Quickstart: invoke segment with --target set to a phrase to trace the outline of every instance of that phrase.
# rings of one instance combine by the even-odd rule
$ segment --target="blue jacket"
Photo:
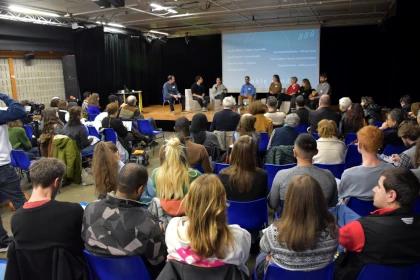
[[[8,108],[7,110],[0,110],[0,125],[6,124],[9,122],[16,120],[26,118],[27,114],[25,110],[18,102],[13,99],[2,93],[0,93],[0,100],[1,100],[5,103]]]
[[[251,95],[255,95],[256,91],[255,92],[255,88],[252,84],[248,83],[250,84],[244,84],[241,89],[240,94],[240,95],[244,95],[246,94]]]
[[[180,94],[177,87],[176,83],[171,84],[168,82],[166,82],[163,86],[163,90],[165,99],[169,99],[171,96],[172,95],[176,95]]]

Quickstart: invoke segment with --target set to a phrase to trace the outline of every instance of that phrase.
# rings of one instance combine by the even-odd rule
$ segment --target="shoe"
[[[206,108],[204,108],[204,112],[207,112],[209,110]]]
[[[146,144],[147,146],[151,144],[154,140],[147,136],[146,136],[144,140],[143,140]]]
[[[171,115],[175,115],[175,111],[171,111]]]
[[[8,248],[10,244],[12,241],[9,242],[0,244],[0,253],[7,252],[8,250]]]
[[[206,110],[203,106],[201,109],[202,112],[206,111]]]

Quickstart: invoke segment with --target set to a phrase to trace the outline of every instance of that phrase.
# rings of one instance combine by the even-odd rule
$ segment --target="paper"
[[[132,127],[132,121],[122,121],[124,126],[127,128],[127,131],[131,131]]]

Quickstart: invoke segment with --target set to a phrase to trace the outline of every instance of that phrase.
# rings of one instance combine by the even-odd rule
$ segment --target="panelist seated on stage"
[[[185,112],[185,97],[181,95],[179,91],[175,82],[175,78],[173,75],[169,75],[167,79],[169,80],[163,85],[163,88],[165,100],[169,100],[171,113],[174,113],[174,107],[173,105],[175,100],[180,100],[182,105],[182,111]]]
[[[243,106],[243,98],[248,98],[250,103],[252,102],[256,93],[256,90],[254,86],[250,83],[250,79],[249,76],[246,76],[245,79],[245,83],[242,87],[240,93],[239,97],[238,95],[238,100],[239,106]]]
[[[290,80],[290,86],[287,88],[286,93],[280,93],[278,100],[279,104],[278,107],[279,109],[283,101],[290,101],[290,106],[289,110],[290,112],[292,108],[295,108],[295,101],[297,96],[301,94],[299,92],[300,88],[300,85],[296,83],[298,81],[297,77],[291,77]]]
[[[222,83],[222,81],[220,77],[217,77],[216,80],[216,84],[214,84],[211,90],[214,95],[214,99],[219,99],[221,103],[225,97],[228,90],[227,89]]]
[[[193,98],[193,100],[197,101],[200,105],[202,111],[207,111],[207,106],[210,100],[209,96],[206,96],[206,92],[205,88],[203,84],[203,80],[202,76],[198,76],[196,77],[196,81],[191,87],[191,91]]]

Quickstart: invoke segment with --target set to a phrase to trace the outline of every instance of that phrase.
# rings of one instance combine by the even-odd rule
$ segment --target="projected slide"
[[[279,74],[283,87],[287,88],[291,76],[297,76],[299,85],[303,78],[308,78],[314,88],[318,84],[319,74],[319,28],[313,29],[259,32],[227,34],[222,34],[223,79],[223,83],[229,90],[229,92],[239,92],[241,87],[244,83],[244,76],[250,76],[252,84],[257,88],[257,92],[267,92],[274,74]]]

